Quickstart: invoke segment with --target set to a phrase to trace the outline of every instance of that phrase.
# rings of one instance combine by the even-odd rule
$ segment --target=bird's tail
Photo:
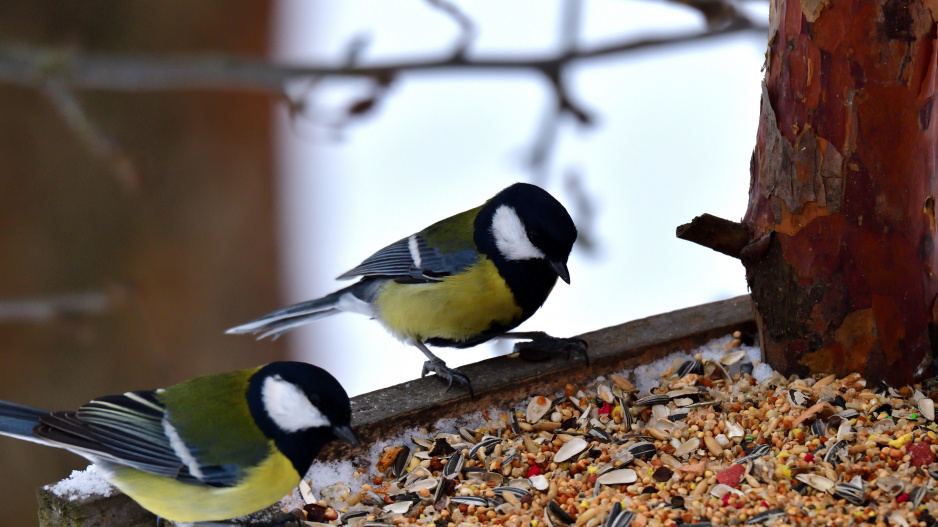
[[[40,439],[33,434],[33,428],[40,424],[40,418],[49,415],[47,411],[4,401],[0,401],[0,435],[5,435],[31,441],[45,444],[45,441]]]
[[[370,302],[373,300],[378,283],[373,281],[363,281],[321,298],[296,304],[273,312],[239,326],[228,329],[226,334],[259,334],[257,338],[261,339],[270,336],[276,338],[288,330],[343,311],[349,311],[374,316]]]

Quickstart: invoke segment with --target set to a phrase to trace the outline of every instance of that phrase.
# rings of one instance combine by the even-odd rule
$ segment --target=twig
[[[456,22],[460,29],[460,35],[456,43],[454,51],[454,57],[461,59],[465,57],[466,52],[477,34],[476,26],[473,22],[458,6],[447,0],[426,0],[429,5],[447,14]]]
[[[136,191],[139,181],[138,174],[130,157],[108,137],[101,130],[91,119],[71,89],[60,79],[50,79],[43,87],[43,91],[61,115],[67,124],[92,154],[108,163],[118,182],[128,194]]]
[[[582,125],[590,125],[592,118],[586,111],[572,101],[563,78],[565,66],[570,62],[559,60],[556,64],[542,71],[552,87],[554,99],[545,111],[531,147],[527,164],[535,184],[544,185],[547,177],[546,170],[551,152],[553,151],[564,115],[568,114]],[[564,0],[561,7],[560,24],[560,57],[571,57],[577,53],[580,23],[582,12],[582,0]]]
[[[121,295],[116,292],[93,291],[89,292],[62,294],[39,298],[23,299],[0,299],[0,323],[26,322],[45,323],[61,317],[93,316],[106,314],[121,302]]]
[[[586,188],[582,174],[578,170],[571,169],[566,172],[564,180],[564,188],[572,204],[573,215],[578,232],[576,244],[587,253],[595,253],[598,248],[598,238],[595,233],[596,206],[594,198]]]

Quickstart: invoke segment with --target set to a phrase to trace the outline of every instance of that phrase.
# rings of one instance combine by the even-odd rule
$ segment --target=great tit
[[[275,362],[261,367],[200,377],[163,389],[130,392],[98,398],[80,407],[77,411],[50,412],[0,400],[0,434],[68,450],[93,462],[106,480],[157,516],[178,522],[211,522],[243,516],[270,506],[296,487],[322,446],[336,437],[356,445],[357,440],[350,427],[350,402],[344,389],[326,370],[300,362]]]
[[[556,339],[540,332],[524,333],[506,333],[529,318],[545,301],[559,277],[569,284],[568,258],[577,237],[576,226],[564,206],[544,190],[532,184],[518,183],[508,187],[480,206],[445,219],[382,249],[337,279],[362,278],[357,283],[321,298],[293,305],[231,329],[227,333],[260,333],[259,338],[278,335],[293,328],[343,311],[363,314],[379,321],[392,335],[420,349],[428,359],[424,364],[422,376],[433,371],[452,385],[454,378],[472,390],[468,377],[458,370],[449,368],[426,345],[465,348],[499,337],[531,339],[537,347],[575,350],[585,354],[585,343],[578,339]]]

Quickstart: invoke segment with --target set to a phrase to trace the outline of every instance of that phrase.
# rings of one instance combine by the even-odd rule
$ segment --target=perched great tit
[[[559,277],[569,284],[567,261],[577,235],[576,227],[563,205],[540,187],[519,182],[505,189],[481,206],[445,219],[382,249],[351,270],[341,275],[339,279],[361,278],[358,283],[321,298],[297,304],[268,314],[246,324],[229,329],[227,333],[260,333],[259,338],[278,335],[293,328],[342,311],[360,313],[377,320],[396,337],[419,348],[428,359],[424,364],[422,375],[433,372],[451,383],[455,379],[472,389],[467,376],[458,370],[449,368],[425,345],[465,348],[499,337],[531,339],[537,347],[574,350],[585,354],[585,343],[578,339],[557,339],[540,332],[506,333],[529,318],[545,301]]]
[[[178,522],[211,522],[243,516],[270,506],[296,487],[323,445],[336,438],[358,445],[350,426],[350,402],[344,388],[326,370],[300,362],[275,362],[262,367],[199,377],[164,389],[131,392],[98,398],[71,412],[49,412],[0,400],[0,434],[68,450],[93,462],[105,479],[157,516]]]

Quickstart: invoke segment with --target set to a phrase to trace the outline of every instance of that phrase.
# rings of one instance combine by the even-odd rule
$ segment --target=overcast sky
[[[739,221],[745,211],[749,182],[749,161],[755,140],[765,36],[748,34],[579,63],[569,78],[573,98],[599,118],[592,129],[563,126],[544,187],[572,210],[573,200],[564,185],[565,173],[577,172],[596,207],[593,232],[600,244],[594,252],[575,249],[569,264],[572,286],[559,282],[542,309],[518,329],[568,336],[684,307],[746,293],[743,266],[736,260],[674,237],[675,227],[704,212]],[[326,120],[364,88],[361,82],[328,81],[314,88],[313,119],[288,120],[284,108],[278,108],[278,195],[284,275],[283,298],[290,303],[321,296],[347,284],[333,279],[380,248],[445,217],[476,206],[515,181],[532,181],[523,161],[552,93],[535,74],[473,73],[415,73],[401,76],[377,111],[345,128],[339,141],[315,120]],[[419,0],[280,1],[276,19],[277,57],[293,61],[337,61],[356,36],[369,36],[362,61],[436,56],[450,49],[459,32],[453,21]],[[359,315],[345,314],[317,322],[287,335],[294,356],[327,368],[354,395],[419,377],[424,356],[394,339],[380,325]],[[460,3],[480,30],[469,55],[544,53],[557,49],[560,3],[541,0],[474,0]],[[637,37],[704,28],[696,13],[658,1],[586,1],[580,42],[586,46],[631,35]],[[438,355],[453,367],[510,351],[508,347],[485,345],[469,350],[436,349]]]

